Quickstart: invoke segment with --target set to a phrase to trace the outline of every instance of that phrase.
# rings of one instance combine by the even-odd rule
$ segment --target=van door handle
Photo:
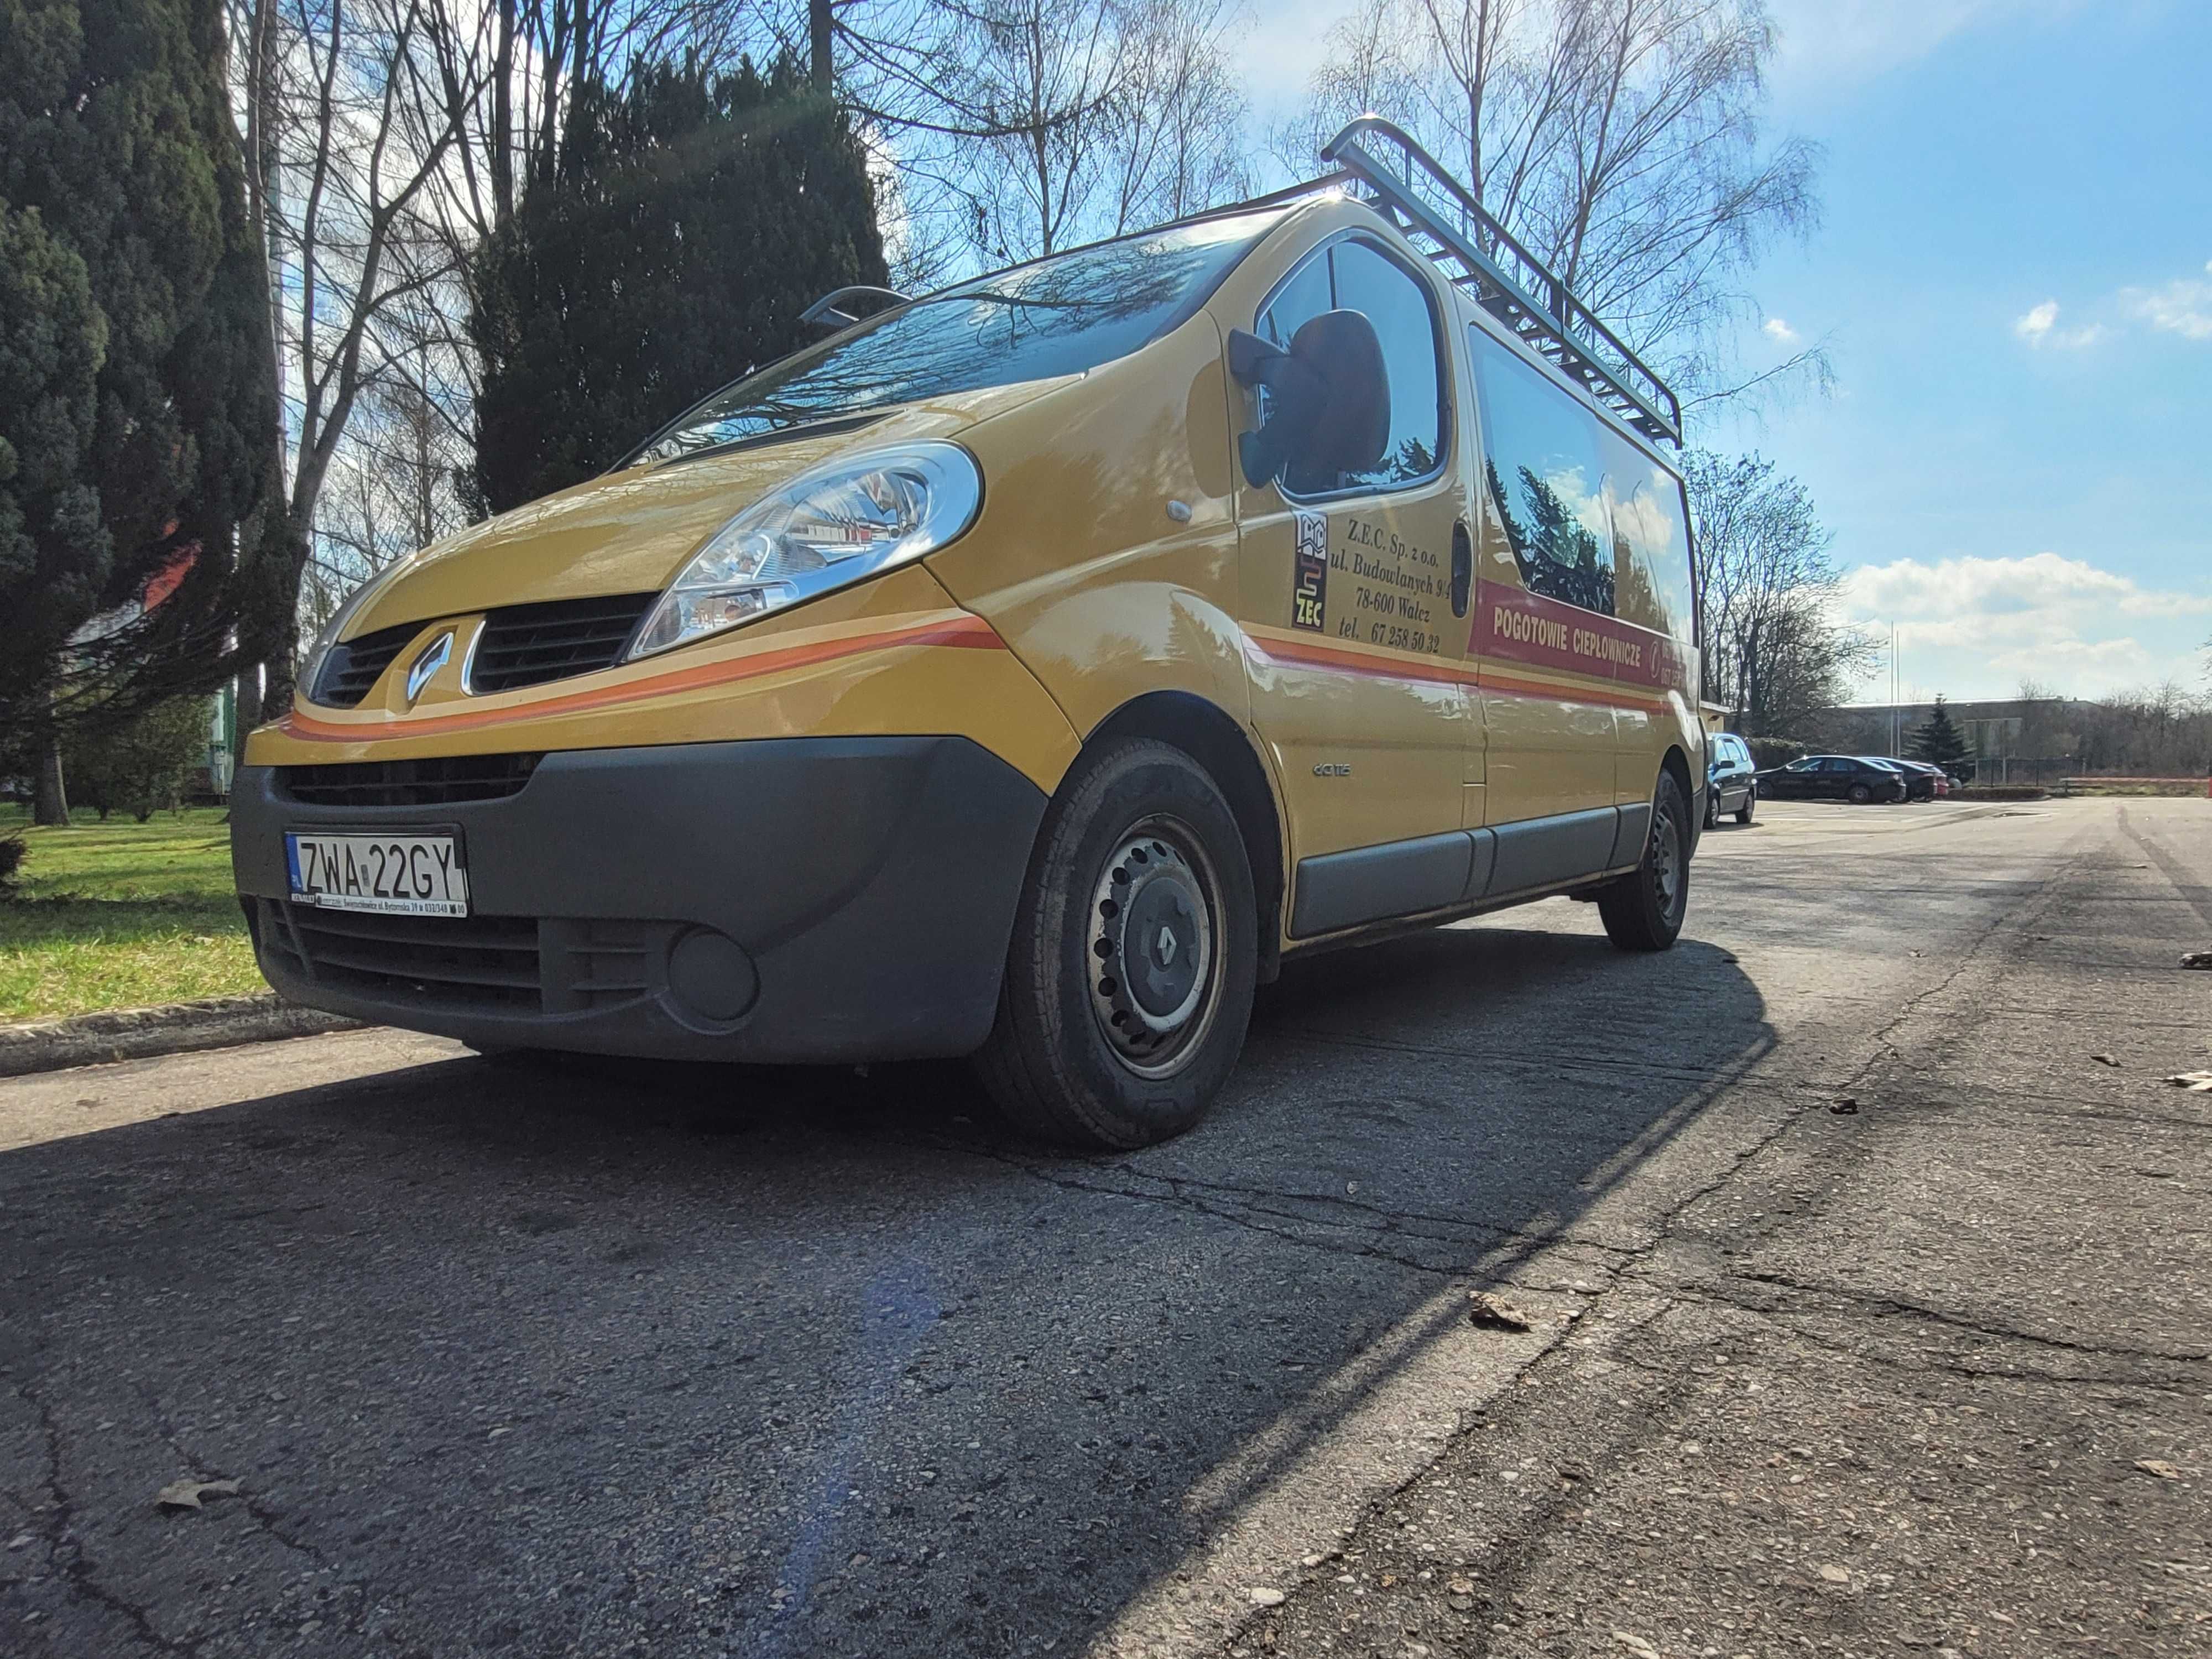
[[[1453,614],[1456,617],[1465,617],[1469,608],[1473,576],[1471,538],[1465,522],[1455,522],[1453,532],[1450,598]]]

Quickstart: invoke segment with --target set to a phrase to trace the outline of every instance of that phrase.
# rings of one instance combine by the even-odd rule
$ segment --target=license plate
[[[450,833],[379,834],[286,832],[285,840],[292,901],[323,908],[413,915],[465,916],[468,913],[468,883],[458,836]]]

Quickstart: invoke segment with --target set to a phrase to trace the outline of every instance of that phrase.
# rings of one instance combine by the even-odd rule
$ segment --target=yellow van
[[[234,870],[264,974],[289,999],[479,1047],[787,1063],[966,1055],[1017,1123],[1065,1142],[1122,1148],[1191,1125],[1237,1059],[1255,990],[1288,957],[1559,893],[1595,899],[1617,945],[1663,950],[1680,928],[1705,777],[1691,562],[1674,396],[1401,132],[1370,118],[1338,136],[1329,176],[1273,197],[999,272],[853,320],[825,301],[836,334],[713,394],[609,473],[422,549],[354,593],[303,661],[295,707],[251,736],[233,795]]]

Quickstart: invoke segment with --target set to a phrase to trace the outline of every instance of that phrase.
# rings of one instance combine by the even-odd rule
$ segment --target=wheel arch
[[[1244,842],[1252,872],[1260,933],[1258,944],[1261,982],[1271,982],[1278,972],[1285,881],[1282,816],[1262,762],[1242,725],[1217,704],[1188,691],[1165,690],[1144,694],[1120,706],[1093,728],[1084,742],[1086,751],[1103,742],[1136,736],[1164,742],[1191,756],[1212,777],[1227,800]]]

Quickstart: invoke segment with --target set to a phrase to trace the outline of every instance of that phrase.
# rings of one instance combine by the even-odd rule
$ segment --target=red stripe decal
[[[1485,580],[1479,584],[1469,646],[1475,655],[1515,661],[1553,671],[1604,678],[1645,687],[1680,690],[1686,685],[1687,663],[1681,646],[1668,635],[1504,584]]]

